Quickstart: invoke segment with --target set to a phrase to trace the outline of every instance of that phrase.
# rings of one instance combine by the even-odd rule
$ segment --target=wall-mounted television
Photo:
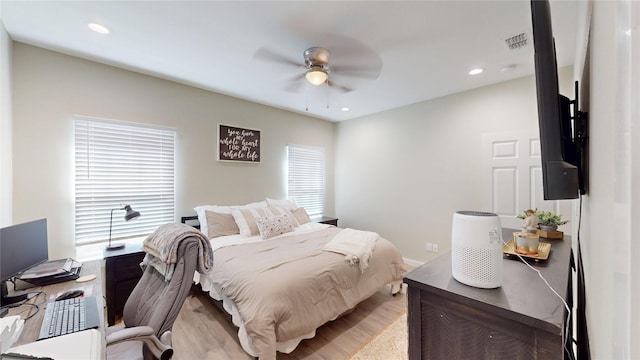
[[[550,5],[548,0],[531,0],[531,9],[533,33],[536,84],[542,167],[544,200],[574,199],[587,192],[586,150],[587,130],[587,113],[579,110],[578,95],[578,83],[575,84],[575,100],[571,100],[559,93],[556,52],[552,28]]]

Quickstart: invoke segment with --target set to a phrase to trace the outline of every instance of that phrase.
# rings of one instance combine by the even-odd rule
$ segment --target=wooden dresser
[[[566,359],[565,341],[570,351],[570,328],[564,328],[567,323],[567,312],[562,302],[545,284],[538,274],[512,255],[503,259],[503,285],[496,289],[482,289],[464,285],[451,276],[451,255],[449,251],[435,259],[409,272],[404,280],[408,285],[409,360],[426,359]],[[571,269],[572,259],[570,237],[565,236],[564,240],[548,240],[552,245],[549,260],[537,262],[530,261],[533,267],[539,270],[553,288],[572,308]],[[513,230],[503,229],[503,239],[510,240]]]

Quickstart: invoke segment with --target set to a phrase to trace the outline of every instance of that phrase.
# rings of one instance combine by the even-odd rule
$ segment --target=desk
[[[571,348],[570,340],[571,330],[566,328],[567,314],[561,300],[552,293],[534,271],[514,257],[503,259],[503,285],[496,289],[481,289],[465,285],[452,278],[451,271],[451,254],[446,253],[408,273],[405,278],[408,288],[408,303],[409,359],[458,359],[462,358],[523,359],[561,359],[566,355],[565,348]],[[562,298],[572,305],[571,270],[571,238],[565,235],[564,240],[551,240],[551,253],[548,260],[531,263],[549,282]],[[503,239],[510,239],[514,230],[503,229]]]
[[[99,329],[103,339],[105,338],[104,305],[102,287],[101,264],[101,260],[96,260],[83,263],[80,276],[91,275],[96,275],[96,279],[86,282],[79,283],[74,280],[40,287],[32,287],[24,291],[40,291],[45,292],[29,300],[28,303],[37,304],[40,308],[37,314],[25,322],[23,331],[19,339],[12,345],[15,346],[32,342],[38,338],[45,311],[45,306],[47,302],[55,299],[55,297],[68,290],[75,289],[79,289],[83,290],[86,296],[95,296],[98,307],[99,318],[102,325]],[[24,305],[10,309],[8,315],[19,315],[24,319],[36,312],[36,308],[28,305]]]

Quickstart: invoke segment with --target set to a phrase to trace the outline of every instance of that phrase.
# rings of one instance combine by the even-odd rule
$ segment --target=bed
[[[391,292],[395,294],[399,290],[406,267],[399,252],[391,242],[371,232],[340,228],[311,221],[305,211],[288,202],[277,202],[273,200],[239,206],[196,206],[197,217],[183,217],[182,221],[186,223],[197,218],[202,232],[210,238],[214,256],[213,270],[207,275],[196,273],[194,280],[214,299],[219,301],[237,327],[241,346],[249,354],[263,360],[276,359],[276,352],[291,353],[302,340],[314,337],[317,328],[347,312],[385,286],[391,283]]]

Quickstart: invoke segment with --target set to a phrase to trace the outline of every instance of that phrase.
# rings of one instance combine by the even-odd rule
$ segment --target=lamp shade
[[[316,86],[323,84],[327,79],[328,78],[328,74],[327,73],[322,67],[318,66],[313,66],[306,72],[305,76],[308,81],[312,84]]]
[[[126,213],[124,218],[126,222],[127,221],[131,220],[140,216],[140,213],[137,211],[133,210],[130,206],[131,205],[125,205],[123,209],[126,210]]]

